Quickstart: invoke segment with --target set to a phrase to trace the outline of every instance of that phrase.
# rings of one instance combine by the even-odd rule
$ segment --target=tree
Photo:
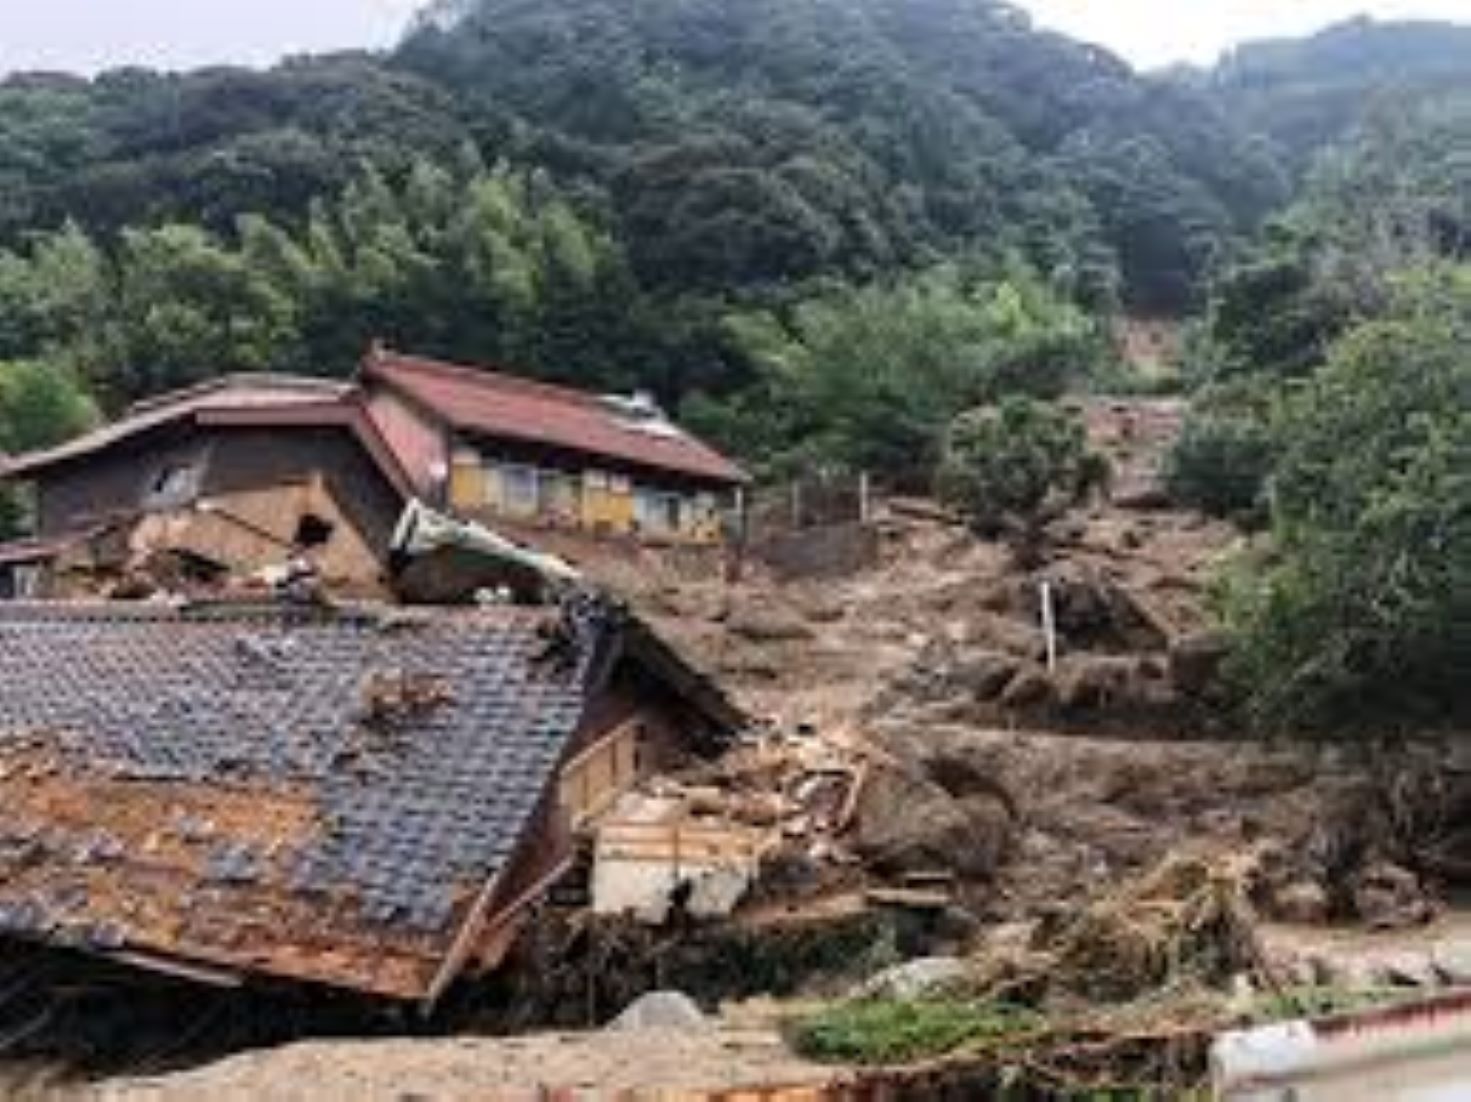
[[[1045,524],[1069,504],[1074,504],[1099,487],[1106,474],[1106,464],[1088,449],[1082,420],[1061,407],[1014,395],[998,405],[961,414],[949,427],[936,483],[940,498],[960,512],[978,532],[988,537],[1009,536],[1024,564],[1035,561]]]
[[[74,225],[35,239],[26,250],[0,252],[0,357],[41,359],[81,373],[112,406],[236,369],[346,374],[374,338],[468,361],[499,360],[589,386],[627,378],[628,364],[639,362],[640,294],[615,243],[544,177],[502,168],[491,170],[467,158],[452,171],[418,161],[400,178],[366,168],[336,201],[319,201],[300,230],[258,214],[242,217],[231,235],[179,224],[127,229],[107,248]]]
[[[45,364],[30,362],[2,362],[0,366],[0,453],[17,454],[55,445],[92,427],[99,420],[96,405],[77,380],[66,372]],[[22,503],[12,488],[0,489],[0,538],[11,538],[21,530],[23,519]]]
[[[970,275],[948,266],[902,280],[823,293],[797,305],[785,316],[772,312],[733,315],[728,324],[738,352],[755,365],[756,385],[736,398],[724,416],[696,416],[717,437],[742,443],[776,469],[831,466],[868,471],[893,486],[916,488],[929,485],[947,423],[960,411],[1015,393],[1054,397],[1071,381],[1087,376],[1107,354],[1105,341],[1095,323],[1025,268],[1016,265],[990,277]]]
[[[1464,679],[1471,657],[1471,291],[1471,269],[1438,266],[1402,277],[1395,283],[1387,315],[1355,329],[1336,345],[1327,363],[1284,406],[1275,429],[1281,454],[1274,471],[1271,555],[1240,570],[1227,587],[1223,608],[1237,641],[1233,666],[1254,719],[1273,727],[1379,722],[1406,728],[1468,711]]]

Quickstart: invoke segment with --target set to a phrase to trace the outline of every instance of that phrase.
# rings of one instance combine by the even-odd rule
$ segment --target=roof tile
[[[507,610],[435,615],[307,615],[274,609],[189,612],[148,607],[0,605],[0,906],[0,930],[101,951],[130,949],[408,998],[426,995],[477,895],[513,854],[584,712],[587,695],[580,669],[549,654],[548,614]]]

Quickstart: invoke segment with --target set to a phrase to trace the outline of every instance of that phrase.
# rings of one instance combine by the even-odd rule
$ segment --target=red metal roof
[[[363,365],[363,377],[382,382],[458,431],[553,447],[646,468],[733,486],[749,479],[736,464],[666,420],[643,422],[620,410],[616,403],[598,395],[487,370],[387,352],[372,354]]]

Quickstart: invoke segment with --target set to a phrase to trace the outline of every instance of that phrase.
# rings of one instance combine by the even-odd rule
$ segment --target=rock
[[[1001,695],[1021,668],[1022,663],[1013,656],[993,651],[981,651],[969,655],[952,670],[949,679],[955,687],[965,690],[977,701],[990,701]]]
[[[1279,921],[1307,925],[1318,925],[1326,923],[1330,917],[1331,903],[1327,891],[1318,883],[1307,880],[1297,880],[1273,889],[1265,903],[1264,909],[1268,916]]]
[[[1064,661],[1056,676],[1058,699],[1063,708],[1069,711],[1077,711],[1103,708],[1119,703],[1128,697],[1135,666],[1133,659],[1113,657],[1076,657]]]
[[[1372,966],[1357,958],[1321,955],[1312,958],[1312,965],[1321,985],[1327,987],[1341,988],[1347,991],[1368,991],[1378,986],[1378,979]]]
[[[1432,960],[1434,969],[1446,984],[1454,986],[1462,986],[1471,985],[1471,944],[1447,942],[1438,945],[1433,949]]]
[[[1223,636],[1215,633],[1202,633],[1185,637],[1175,642],[1170,651],[1170,678],[1176,689],[1186,696],[1197,698],[1208,695],[1219,683],[1221,668],[1228,654],[1229,645]]]
[[[1392,930],[1409,928],[1426,924],[1434,918],[1435,908],[1423,892],[1417,876],[1402,867],[1385,862],[1379,862],[1366,866],[1355,879],[1352,889],[1352,897],[1356,912],[1363,923],[1373,930]]]
[[[880,873],[947,870],[969,879],[987,879],[992,876],[1010,848],[1015,823],[1002,802],[991,795],[971,795],[958,800],[937,783],[917,773],[891,767],[876,772],[864,787],[855,823],[854,850]]]
[[[1374,970],[1376,981],[1387,987],[1430,988],[1439,986],[1439,979],[1431,957],[1423,953],[1405,951],[1377,959]]]
[[[1163,627],[1137,596],[1096,568],[1074,561],[1064,561],[1051,566],[1046,579],[1052,586],[1055,618],[1060,635],[1073,646],[1120,648],[1135,651],[1163,650],[1168,641]]]
[[[733,611],[726,624],[727,629],[731,634],[753,642],[790,642],[811,640],[815,633],[805,620],[794,611],[772,605],[748,604]]]
[[[862,984],[854,993],[854,997],[862,999],[877,999],[884,998],[907,1001],[962,992],[972,979],[970,968],[962,959],[948,957],[931,957],[913,960],[881,972]]]
[[[1053,683],[1041,669],[1033,667],[1020,669],[1008,684],[1000,699],[1004,706],[1014,709],[1030,709],[1044,707],[1055,700]]]
[[[655,991],[642,996],[625,1008],[605,1029],[612,1032],[636,1032],[656,1030],[668,1030],[684,1032],[708,1032],[714,1029],[713,1025],[692,999],[678,991]]]

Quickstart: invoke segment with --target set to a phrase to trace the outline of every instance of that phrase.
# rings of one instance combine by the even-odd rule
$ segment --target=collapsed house
[[[0,605],[0,892],[0,934],[221,984],[274,977],[432,1005],[458,976],[492,969],[502,960],[527,912],[571,867],[589,824],[656,770],[720,753],[742,720],[725,698],[624,611],[585,596],[560,608],[439,611],[304,608],[285,605],[32,604]]]
[[[351,383],[272,375],[230,376],[133,406],[119,421],[63,445],[0,462],[0,478],[31,487],[35,531],[25,539],[0,546],[0,597],[142,596],[149,587],[186,592],[303,565],[338,595],[381,596],[389,590],[407,507],[429,507],[456,520],[492,524],[505,545],[536,546],[554,533],[698,546],[720,543],[747,476],[734,464],[669,421],[648,398],[600,396],[483,370],[409,357],[375,348]]]
[[[169,576],[178,589],[227,577],[241,578],[305,555],[335,590],[367,596],[381,593],[384,551],[413,488],[408,473],[388,446],[349,385],[293,376],[229,376],[133,407],[123,419],[53,449],[11,458],[0,469],[6,480],[31,487],[34,535],[0,547],[0,592],[7,596],[148,595],[134,590],[136,578]]]

